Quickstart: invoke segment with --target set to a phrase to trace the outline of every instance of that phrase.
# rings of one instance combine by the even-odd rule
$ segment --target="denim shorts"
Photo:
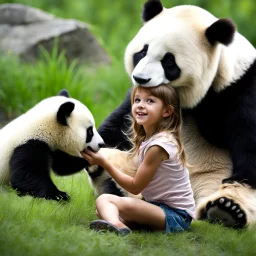
[[[151,203],[158,206],[164,211],[166,218],[166,233],[171,233],[183,231],[189,229],[192,219],[192,218],[185,210],[177,209],[171,207],[163,203],[161,203],[149,202]]]

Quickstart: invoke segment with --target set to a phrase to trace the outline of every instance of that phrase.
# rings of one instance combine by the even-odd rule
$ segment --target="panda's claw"
[[[57,201],[69,201],[70,200],[70,196],[65,192],[61,192],[61,194],[55,198],[57,198]]]
[[[206,206],[206,210],[210,209],[210,208],[215,206],[216,204],[216,202],[209,201]]]
[[[226,201],[225,200],[224,198],[220,198],[219,201],[220,204],[222,204]]]

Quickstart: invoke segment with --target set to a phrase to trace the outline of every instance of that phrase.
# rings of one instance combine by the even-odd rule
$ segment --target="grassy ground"
[[[95,256],[100,255],[146,255],[150,256],[161,255],[231,255],[255,255],[256,247],[255,241],[256,237],[255,230],[244,230],[240,231],[224,228],[220,226],[197,221],[193,222],[190,231],[178,234],[173,234],[167,235],[160,232],[150,232],[134,231],[130,236],[124,237],[119,237],[111,233],[103,234],[98,234],[88,229],[88,225],[90,221],[96,218],[95,211],[95,198],[92,190],[88,182],[86,173],[82,172],[70,177],[53,177],[54,181],[59,188],[69,193],[71,197],[71,201],[67,203],[49,201],[42,199],[35,199],[29,196],[23,197],[18,197],[13,190],[3,188],[0,194],[1,209],[0,212],[0,255],[3,256],[35,256],[39,255],[46,256],[55,255],[62,256],[91,255]]]

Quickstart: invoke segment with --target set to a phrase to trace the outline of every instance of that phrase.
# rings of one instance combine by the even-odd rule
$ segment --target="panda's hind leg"
[[[15,149],[12,156],[10,160],[10,166],[11,186],[17,191],[18,195],[31,195],[35,197],[49,199],[58,201],[63,200],[69,200],[68,194],[59,190],[52,181],[50,177],[50,168],[52,160],[52,153],[50,149],[47,144],[41,141],[37,140],[30,140]]]
[[[226,183],[221,185],[218,191],[210,196],[201,201],[197,206],[197,219],[206,220],[212,223],[220,223],[227,227],[242,228],[251,224],[255,223],[256,219],[256,192],[248,186],[243,184],[236,183],[230,184]]]

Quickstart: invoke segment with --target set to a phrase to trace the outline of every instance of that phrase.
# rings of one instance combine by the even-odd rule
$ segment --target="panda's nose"
[[[100,143],[98,144],[99,148],[101,148],[105,146],[105,143]]]
[[[134,76],[133,75],[134,80],[140,84],[144,84],[150,81],[151,79],[152,78],[146,79],[142,78]]]

